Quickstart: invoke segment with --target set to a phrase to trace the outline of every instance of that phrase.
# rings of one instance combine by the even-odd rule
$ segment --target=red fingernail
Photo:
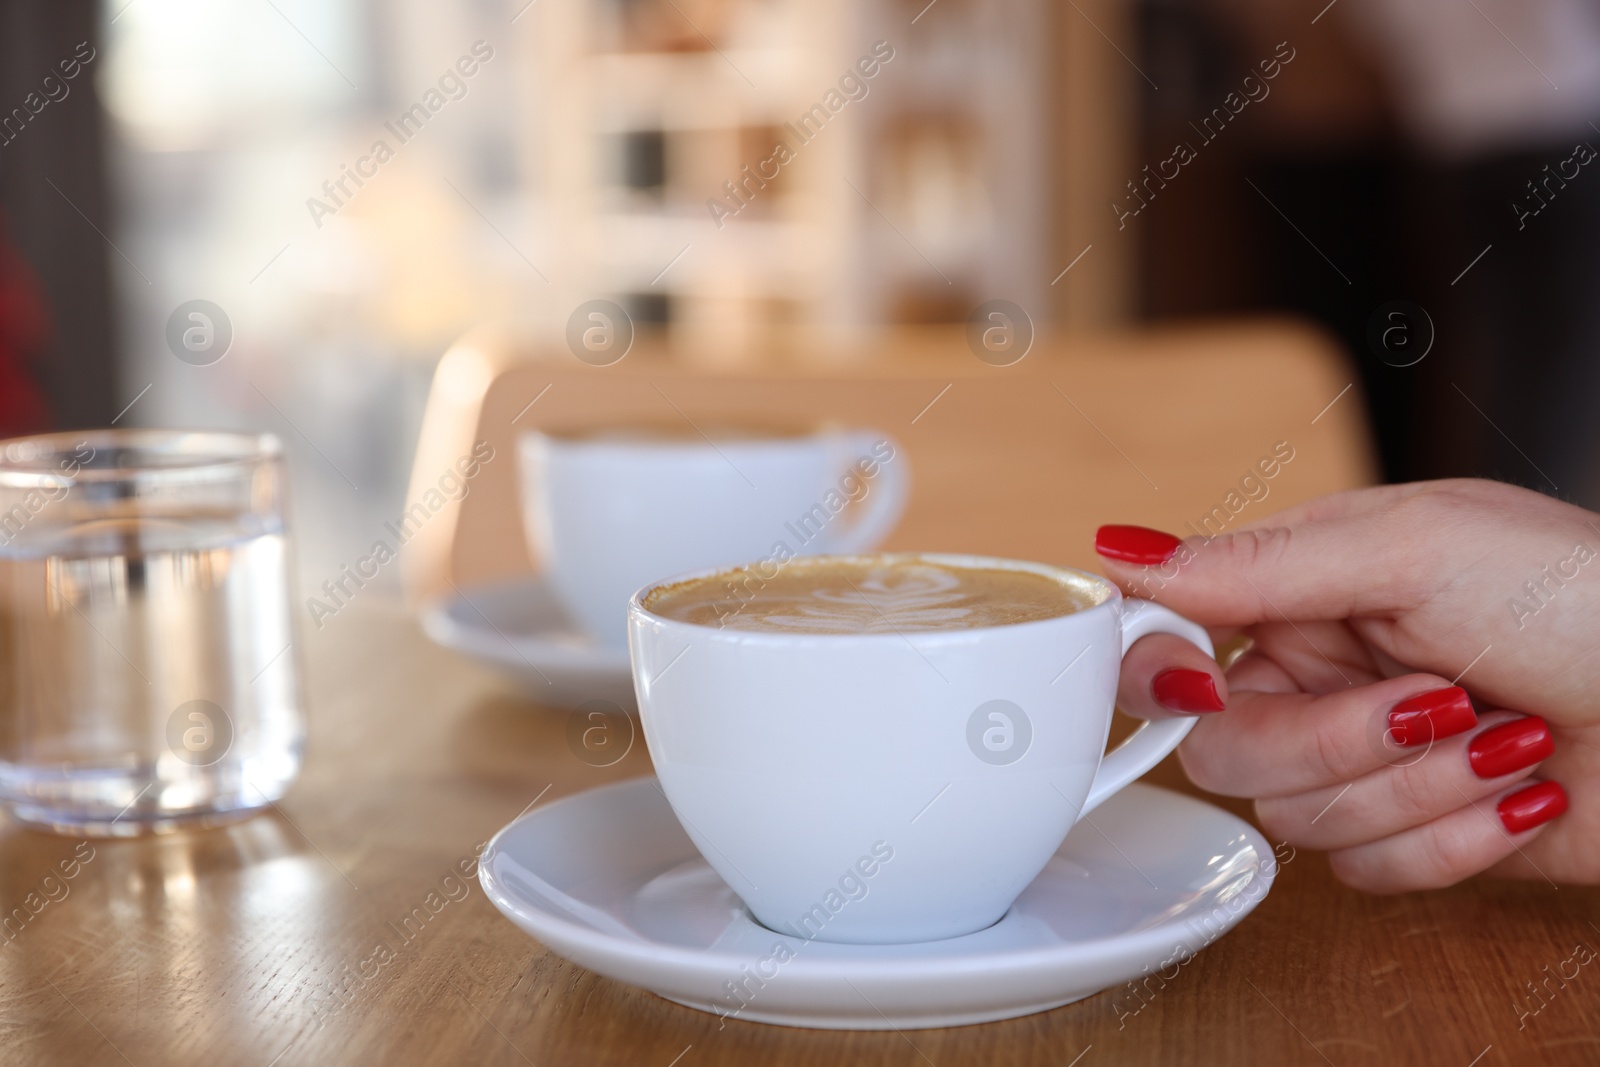
[[[1421,745],[1460,734],[1476,726],[1477,718],[1465,689],[1453,686],[1423,693],[1400,702],[1389,712],[1390,736],[1401,746]]]
[[[1104,525],[1099,528],[1096,535],[1095,548],[1098,554],[1117,560],[1143,565],[1153,565],[1167,562],[1175,554],[1181,543],[1180,539],[1164,532],[1133,525]]]
[[[1219,695],[1213,677],[1207,672],[1191,669],[1173,668],[1157,673],[1152,682],[1152,692],[1158,703],[1169,709],[1188,713],[1207,712],[1219,712],[1225,710],[1225,704]]]
[[[1558,782],[1546,781],[1520,790],[1504,798],[1497,806],[1498,813],[1507,832],[1514,834],[1529,830],[1553,819],[1567,811],[1569,803],[1566,791]]]
[[[1469,761],[1474,774],[1483,779],[1494,778],[1525,769],[1549,757],[1554,749],[1552,736],[1544,720],[1535,716],[1529,716],[1485,730],[1473,739],[1469,747]]]

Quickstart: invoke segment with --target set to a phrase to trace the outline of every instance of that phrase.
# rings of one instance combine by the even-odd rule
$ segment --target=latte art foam
[[[1053,618],[1093,606],[1098,600],[1088,583],[1081,589],[1035,571],[994,567],[958,566],[916,557],[887,557],[793,559],[768,578],[747,567],[654,590],[645,601],[646,608],[664,617],[705,626],[752,631],[825,634],[929,632],[989,627]]]

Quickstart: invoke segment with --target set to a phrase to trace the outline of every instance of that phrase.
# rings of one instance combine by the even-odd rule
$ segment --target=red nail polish
[[[1133,525],[1104,525],[1099,528],[1096,535],[1095,548],[1098,554],[1113,559],[1141,565],[1153,565],[1167,562],[1176,552],[1181,543],[1180,539],[1164,532]]]
[[[1225,705],[1218,693],[1214,679],[1209,673],[1193,669],[1171,668],[1158,673],[1152,681],[1152,692],[1158,703],[1169,709],[1188,713],[1203,712],[1219,712],[1225,710]]]
[[[1496,809],[1507,832],[1514,834],[1524,832],[1551,820],[1567,811],[1569,804],[1566,792],[1560,784],[1552,781],[1546,781],[1515,792],[1502,799]]]
[[[1529,716],[1488,729],[1475,737],[1469,745],[1469,761],[1474,774],[1483,779],[1490,779],[1525,769],[1549,757],[1554,749],[1553,739],[1545,720],[1535,716]]]
[[[1389,712],[1389,735],[1401,746],[1423,745],[1462,733],[1476,725],[1477,718],[1465,689],[1453,686],[1423,693],[1400,702]]]

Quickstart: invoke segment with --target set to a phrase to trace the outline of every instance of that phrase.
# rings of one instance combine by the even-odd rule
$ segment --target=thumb
[[[1129,595],[1158,601],[1206,626],[1238,626],[1282,620],[1331,620],[1404,610],[1415,602],[1412,592],[1429,563],[1399,548],[1381,520],[1365,516],[1262,526],[1216,536],[1179,537],[1138,526],[1101,526],[1095,544],[1106,574]]]

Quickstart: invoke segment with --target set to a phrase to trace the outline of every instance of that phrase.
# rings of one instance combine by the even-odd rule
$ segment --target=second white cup
[[[881,543],[901,517],[910,489],[910,469],[901,448],[887,434],[873,430],[782,431],[781,429],[704,426],[698,429],[618,428],[575,433],[531,432],[519,440],[524,528],[555,597],[582,628],[606,646],[627,648],[627,604],[636,589],[662,576],[762,559],[868,551]]]

